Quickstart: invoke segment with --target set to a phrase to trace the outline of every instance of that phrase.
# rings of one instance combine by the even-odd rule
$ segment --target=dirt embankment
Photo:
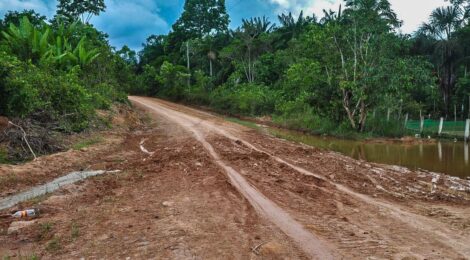
[[[116,106],[111,111],[103,112],[99,112],[99,117],[112,126],[110,129],[98,127],[79,134],[61,136],[59,140],[52,141],[56,144],[60,143],[61,149],[65,151],[46,156],[39,157],[38,159],[25,164],[14,165],[0,164],[0,197],[15,193],[28,187],[40,184],[63,175],[71,171],[75,171],[92,169],[97,170],[106,169],[106,163],[100,160],[103,156],[115,151],[120,143],[124,140],[129,131],[143,126],[145,118],[143,114],[136,114],[129,106]],[[13,127],[5,124],[5,129],[10,129]],[[49,140],[43,140],[45,143]]]
[[[24,203],[17,208],[39,207],[43,214],[14,233],[10,219],[0,220],[0,256],[37,256],[47,258],[133,258],[286,259],[333,258],[363,259],[369,257],[384,259],[463,259],[470,254],[470,197],[468,192],[469,182],[425,172],[417,172],[398,167],[371,164],[278,139],[225,121],[210,114],[156,99],[132,97],[134,103],[149,113],[153,120],[144,125],[104,136],[106,141],[80,151],[73,151],[43,158],[39,161],[20,166],[6,168],[21,180],[0,197],[82,167],[93,169],[122,170],[117,174],[102,175],[62,189],[52,195]],[[32,176],[29,184],[26,171]]]

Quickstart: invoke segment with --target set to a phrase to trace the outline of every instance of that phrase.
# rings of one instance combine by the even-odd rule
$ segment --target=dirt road
[[[231,123],[211,114],[168,102],[150,98],[130,97],[131,101],[141,109],[147,111],[153,120],[143,127],[129,131],[118,145],[108,146],[93,159],[86,151],[86,161],[92,168],[103,167],[108,170],[121,170],[122,173],[97,177],[69,187],[42,200],[22,206],[37,205],[43,208],[45,213],[28,229],[19,233],[0,235],[0,255],[38,255],[50,258],[77,257],[94,258],[118,258],[235,259],[465,259],[470,255],[470,182],[423,171],[410,171],[400,167],[379,165],[358,161],[333,153],[289,142]],[[21,170],[16,170],[21,180]]]

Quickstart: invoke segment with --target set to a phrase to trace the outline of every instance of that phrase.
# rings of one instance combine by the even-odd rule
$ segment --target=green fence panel
[[[462,136],[464,135],[465,127],[465,121],[445,121],[444,120],[442,133],[445,134],[449,135]],[[424,132],[438,133],[440,121],[438,120],[437,120],[428,119],[424,120]],[[420,130],[420,121],[418,120],[411,120],[407,122],[406,128],[410,130],[419,132]]]

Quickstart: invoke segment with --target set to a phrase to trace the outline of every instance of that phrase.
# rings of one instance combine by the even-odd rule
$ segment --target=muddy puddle
[[[288,140],[302,143],[319,148],[334,151],[353,158],[376,163],[404,166],[413,170],[422,169],[434,172],[442,173],[463,178],[470,177],[469,145],[463,142],[439,141],[435,143],[412,144],[390,143],[370,143],[362,141],[347,140],[329,137],[318,136],[303,134],[299,132],[272,128],[265,128],[271,134],[277,137]]]

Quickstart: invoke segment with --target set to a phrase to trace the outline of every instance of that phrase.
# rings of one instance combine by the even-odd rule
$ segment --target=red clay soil
[[[65,187],[51,195],[26,202],[12,210],[28,207],[39,207],[42,212],[39,218],[26,223],[27,227],[12,230],[20,224],[8,219],[0,219],[0,256],[15,257],[33,256],[46,259],[94,258],[121,259],[194,259],[366,259],[466,259],[470,254],[470,182],[423,171],[411,171],[401,167],[372,164],[278,139],[227,121],[208,113],[152,98],[129,97],[135,105],[149,114],[153,120],[145,125],[105,136],[105,142],[86,149],[42,158],[38,161],[19,166],[0,166],[0,185],[8,189],[0,191],[2,197],[54,178],[80,168],[122,170],[118,173],[107,174]],[[431,190],[433,178],[438,188]]]

